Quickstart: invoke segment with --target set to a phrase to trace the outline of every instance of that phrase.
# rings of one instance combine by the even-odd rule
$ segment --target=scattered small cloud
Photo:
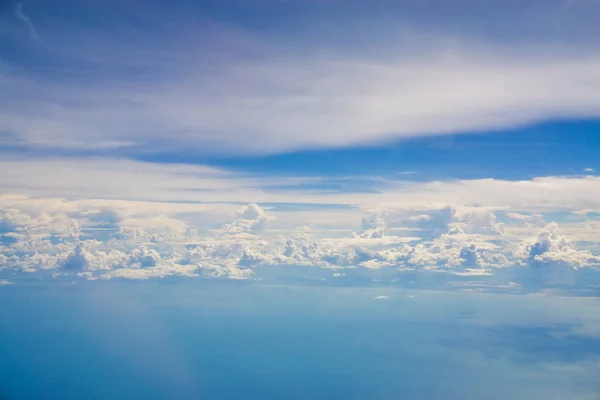
[[[13,283],[7,280],[0,280],[0,285],[13,285]]]
[[[389,299],[389,296],[383,295],[378,296],[374,297],[375,300],[385,300]]]
[[[585,168],[584,171],[585,173],[590,174],[594,174],[595,172],[595,170],[591,168]]]

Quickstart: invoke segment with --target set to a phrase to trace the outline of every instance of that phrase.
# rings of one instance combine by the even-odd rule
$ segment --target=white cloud
[[[482,219],[475,223],[475,214],[469,217],[474,231],[499,228],[495,222],[488,221],[484,210],[529,213],[533,214],[549,211],[600,209],[600,177],[590,175],[582,177],[540,177],[529,180],[513,181],[488,179],[417,182],[398,180],[381,181],[376,192],[362,193],[319,192],[281,188],[271,189],[276,184],[285,183],[288,178],[273,176],[247,176],[205,166],[169,164],[165,165],[121,160],[93,160],[72,159],[35,161],[27,160],[0,161],[0,191],[9,195],[0,197],[3,203],[27,202],[33,207],[36,200],[24,199],[23,195],[47,199],[61,197],[93,200],[99,209],[109,201],[122,201],[120,213],[132,213],[133,201],[139,201],[140,211],[156,217],[158,208],[180,209],[182,213],[198,210],[207,214],[228,214],[234,209],[222,203],[285,203],[332,204],[359,207],[365,210],[380,210],[379,220],[389,230],[399,227],[434,228],[444,232],[450,223],[460,222],[469,223],[456,219],[476,204]],[[55,200],[55,207],[64,207],[60,200]],[[141,202],[152,200],[156,203]]]
[[[569,240],[569,239],[559,234],[558,224],[554,223],[550,223],[537,234],[536,240],[532,243],[525,246],[521,251],[523,262],[535,265],[560,264],[566,265],[576,269],[588,267],[600,267],[600,256],[592,254],[589,250],[577,250]]]
[[[243,207],[236,212],[236,220],[224,226],[221,230],[224,233],[229,235],[252,234],[260,233],[270,221],[274,221],[275,217],[266,214],[265,210],[256,204],[250,204],[244,207]]]
[[[17,224],[8,225],[15,238],[3,245],[0,268],[26,271],[51,270],[58,274],[76,275],[89,279],[146,279],[156,277],[185,276],[226,277],[233,279],[247,279],[256,276],[255,269],[261,266],[283,268],[287,265],[333,269],[335,277],[346,276],[344,271],[362,267],[365,271],[387,270],[404,271],[433,271],[448,272],[460,276],[481,276],[494,274],[497,269],[520,265],[528,267],[539,264],[560,263],[575,268],[600,267],[600,257],[586,250],[580,250],[563,237],[558,235],[556,224],[551,224],[540,232],[534,243],[504,234],[494,236],[465,233],[452,227],[449,233],[440,235],[432,240],[409,244],[402,238],[389,236],[379,239],[316,239],[309,230],[300,227],[295,236],[264,235],[264,231],[252,230],[257,224],[270,219],[269,212],[253,203],[235,212],[233,221],[205,236],[200,235],[183,221],[170,217],[157,217],[160,222],[141,227],[141,223],[131,218],[114,221],[112,213],[103,213],[114,225],[110,230],[82,231],[81,226],[86,224],[90,213],[72,214],[74,219],[66,219],[60,209],[49,209],[41,223],[31,214],[14,209],[10,214]],[[373,219],[373,212],[366,212],[363,222],[368,226]],[[487,216],[484,221],[496,221]]]
[[[540,227],[546,225],[542,214],[534,214],[528,215],[520,213],[509,212],[505,215],[510,219],[523,222],[525,226],[532,227]]]
[[[466,276],[495,274],[501,268],[559,265],[588,270],[600,266],[600,237],[593,222],[580,212],[575,220],[561,223],[561,235],[555,223],[545,226],[548,211],[569,216],[582,210],[600,209],[600,179],[594,176],[537,178],[527,181],[475,180],[428,182],[386,181],[378,193],[321,193],[282,189],[272,190],[261,184],[267,177],[248,177],[198,166],[166,165],[116,161],[105,170],[106,162],[72,160],[63,162],[7,162],[0,178],[0,189],[10,194],[0,195],[0,268],[31,272],[45,270],[92,279],[165,277],[172,275],[226,277],[237,279],[260,278],[256,271],[263,266],[288,266],[322,268],[350,277],[345,268],[377,274],[405,271],[433,271]],[[327,208],[298,212],[293,208],[302,202],[338,204],[328,223],[318,224],[330,213]],[[67,197],[46,197],[52,186],[43,183],[52,173],[70,171],[67,176],[56,175],[55,185],[71,194]],[[291,211],[275,205],[268,207],[252,202],[256,198],[286,205]],[[199,182],[212,189],[197,192],[186,190]],[[97,200],[105,192],[112,193],[115,199]],[[89,171],[94,178],[87,188],[85,176]],[[138,196],[147,200],[122,200],[129,196]],[[509,217],[502,223],[498,222],[498,215]],[[29,191],[36,196],[31,197],[20,194]],[[129,178],[136,182],[127,186]],[[245,199],[248,205],[239,207]],[[280,220],[286,220],[282,230]]]
[[[0,77],[2,92],[11,93],[10,99],[4,99],[0,119],[4,129],[25,147],[91,148],[110,149],[122,147],[141,152],[149,146],[160,146],[168,150],[194,148],[207,152],[272,153],[311,148],[327,148],[388,141],[414,136],[489,131],[558,118],[598,117],[600,108],[600,55],[594,48],[569,52],[559,49],[550,54],[543,54],[525,45],[504,47],[467,40],[428,39],[420,38],[400,46],[381,41],[376,50],[352,55],[332,49],[327,53],[304,48],[292,55],[265,44],[262,56],[215,62],[219,67],[205,74],[200,61],[202,54],[170,54],[175,58],[185,58],[185,62],[170,62],[174,67],[161,73],[163,80],[91,80],[68,84],[58,79],[35,79],[3,73]],[[87,55],[78,47],[65,45],[70,59],[86,59]],[[151,57],[143,64],[157,69],[158,60]],[[130,107],[117,99],[128,99],[137,107]],[[113,61],[115,69],[132,66]],[[158,52],[154,50],[138,57]]]
[[[455,217],[455,219],[459,221],[457,225],[466,233],[471,233],[495,235],[503,235],[503,224],[496,222],[496,216],[492,211],[480,208],[470,208],[459,211]]]
[[[374,297],[375,300],[385,300],[389,299],[389,296],[383,295],[378,296]]]
[[[358,232],[353,232],[351,235],[352,238],[359,239],[380,239],[384,237],[386,232],[386,224],[385,217],[380,211],[376,210],[370,210],[365,213],[362,219],[362,231],[357,233]]]

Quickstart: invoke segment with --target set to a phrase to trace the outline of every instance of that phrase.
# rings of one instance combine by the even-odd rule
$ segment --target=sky
[[[372,1],[190,1],[28,1],[3,1],[0,11],[0,197],[1,273],[7,283],[40,278],[95,280],[206,277],[259,280],[310,279],[343,285],[426,277],[439,271],[451,290],[452,280],[468,278],[486,285],[511,285],[514,291],[549,289],[594,296],[599,292],[593,278],[600,264],[599,223],[600,68],[598,3],[590,0],[485,2],[480,0]]]
[[[600,2],[593,0],[172,0],[24,0],[0,0],[0,399],[157,398],[180,399],[386,399],[409,398],[446,399],[598,399],[600,354],[600,29]]]

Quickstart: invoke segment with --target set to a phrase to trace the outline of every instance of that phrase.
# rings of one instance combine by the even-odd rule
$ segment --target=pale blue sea
[[[474,399],[600,399],[600,302],[593,298],[575,298],[425,291],[382,288],[350,288],[259,285],[245,282],[192,281],[175,284],[114,282],[28,283],[0,286],[0,398],[5,400],[34,399],[233,399]]]

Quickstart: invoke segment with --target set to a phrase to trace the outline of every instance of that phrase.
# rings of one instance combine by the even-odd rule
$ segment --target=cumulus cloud
[[[422,208],[403,210],[397,210],[396,225],[414,227],[423,230],[430,230],[434,232],[441,233],[447,229],[448,227],[454,220],[456,213],[455,207],[446,205],[443,205],[438,207]]]
[[[505,224],[500,224],[491,208],[470,206],[369,209],[355,222],[361,229],[353,235],[342,234],[337,231],[304,226],[299,219],[296,231],[273,231],[268,227],[274,220],[270,210],[253,203],[224,214],[230,219],[213,228],[191,226],[188,220],[192,204],[183,209],[157,203],[130,203],[119,201],[66,200],[13,197],[0,197],[1,213],[0,269],[17,272],[50,271],[56,275],[79,276],[86,279],[146,279],[173,276],[206,277],[240,279],[260,278],[264,273],[288,266],[306,268],[306,274],[315,274],[318,269],[329,270],[329,275],[344,280],[362,270],[363,277],[395,274],[437,272],[459,276],[478,276],[493,275],[512,268],[533,270],[558,265],[574,270],[593,270],[600,267],[600,253],[592,246],[594,238],[583,247],[579,235],[576,241],[570,240],[571,232],[584,232],[585,223],[567,225],[569,234],[561,232],[556,223],[544,225],[532,238],[527,234],[544,219],[543,215],[512,213]],[[440,223],[416,226],[414,217],[422,215],[436,216]],[[403,236],[402,221],[423,234],[423,238]],[[524,220],[532,226],[523,226]]]
[[[223,232],[230,235],[247,234],[253,234],[260,233],[270,221],[274,221],[275,217],[268,215],[261,207],[256,204],[250,204],[238,210],[236,214],[237,217],[235,221],[225,225],[221,230]]]
[[[462,230],[467,233],[471,233],[495,235],[503,235],[503,224],[496,222],[496,216],[492,211],[484,209],[470,208],[471,209],[464,210],[455,215],[455,219],[459,221],[458,223]]]
[[[377,210],[368,210],[364,215],[362,219],[362,232],[353,232],[351,235],[352,238],[359,239],[376,239],[383,238],[385,234],[386,228],[386,222],[385,220],[386,216],[381,211]]]
[[[567,238],[559,234],[558,224],[551,223],[538,232],[536,240],[532,243],[525,246],[522,252],[524,256],[524,262],[536,266],[559,264],[565,265],[575,269],[589,267],[600,267],[600,256],[592,254],[589,250],[577,250]]]

